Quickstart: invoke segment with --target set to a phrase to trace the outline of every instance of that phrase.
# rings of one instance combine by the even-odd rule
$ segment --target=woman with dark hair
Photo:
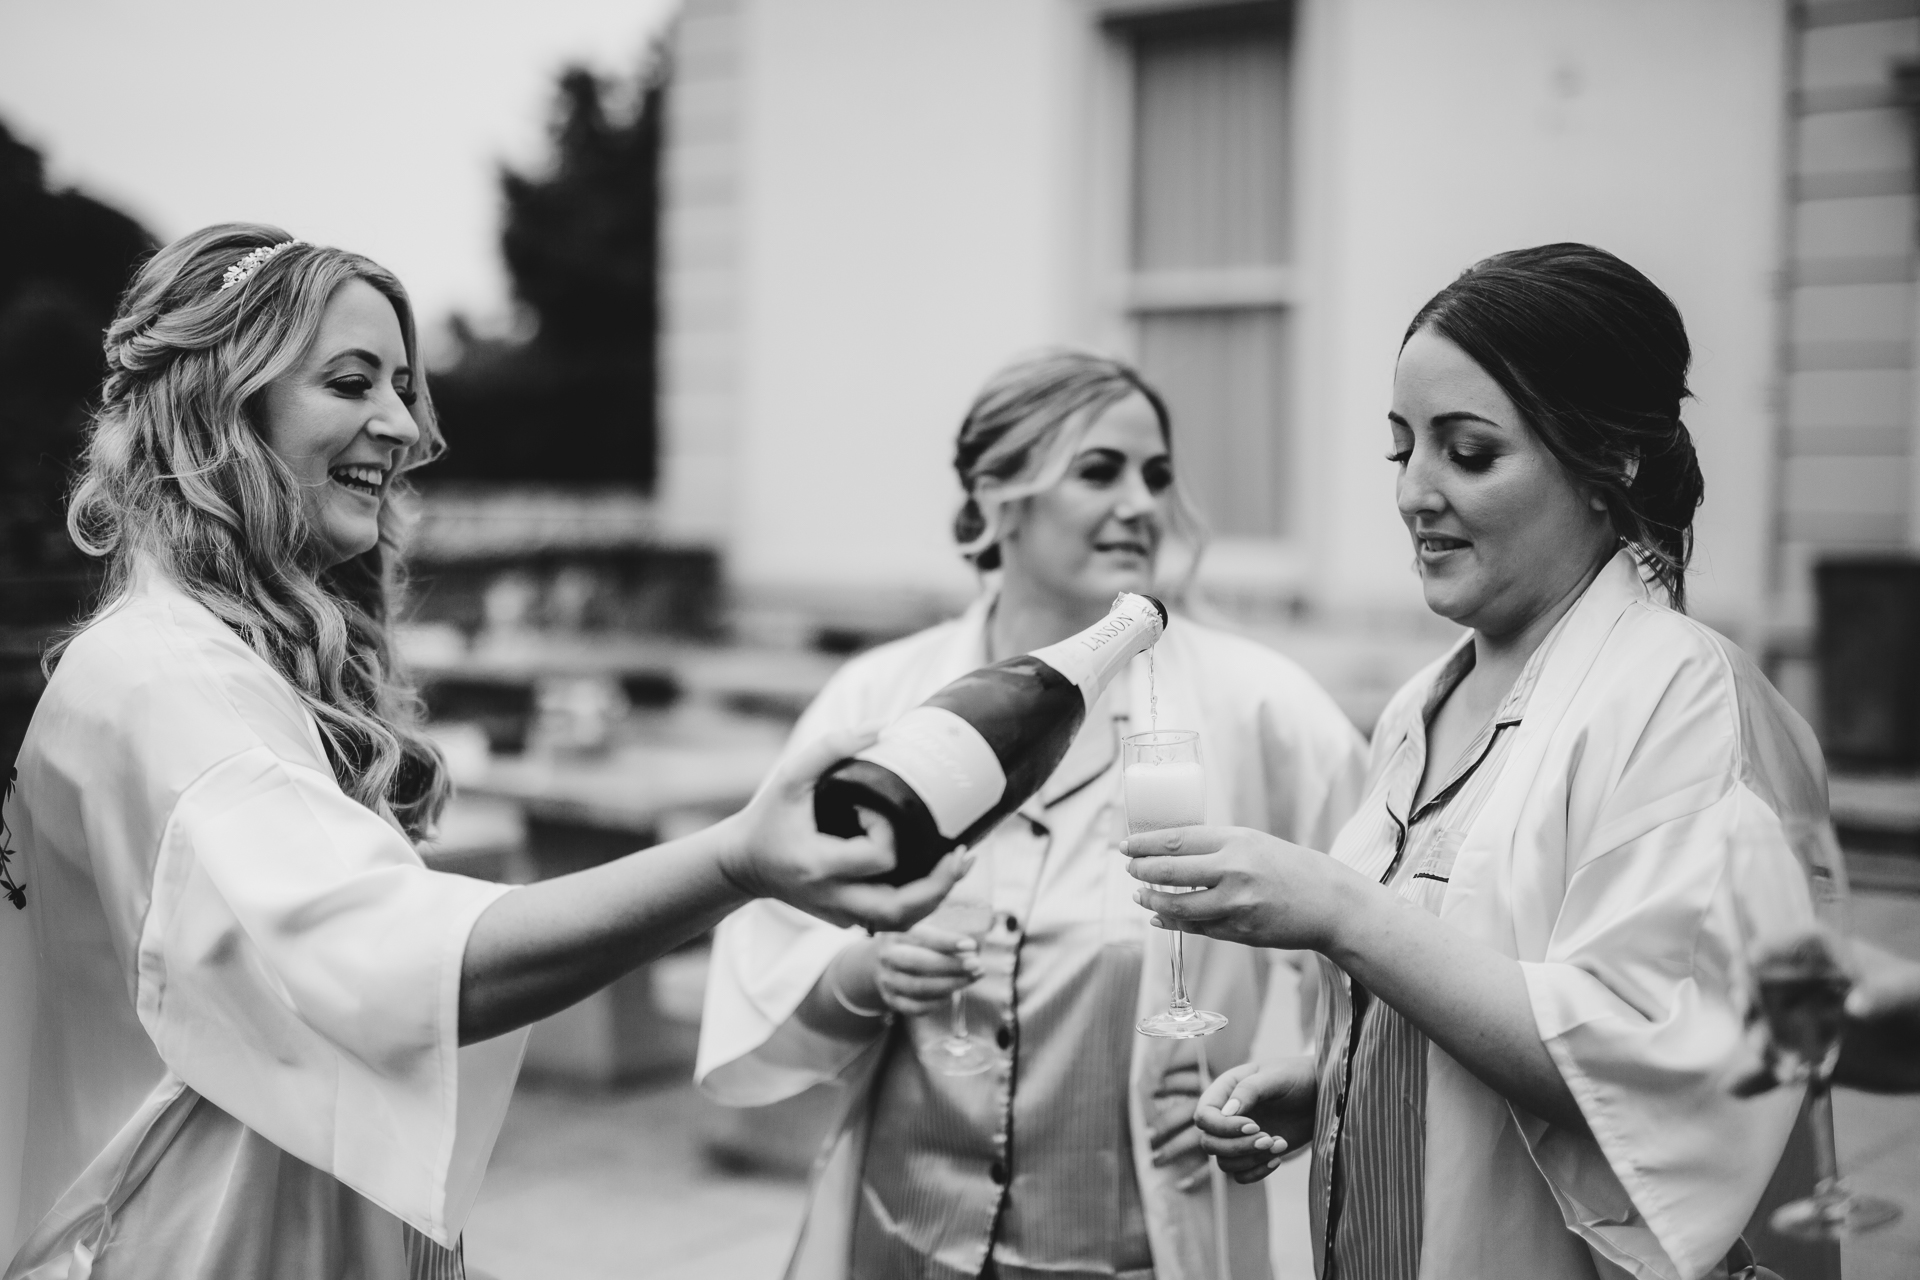
[[[718,929],[696,1074],[709,1094],[734,1105],[764,1105],[828,1080],[845,1085],[845,1115],[817,1169],[807,1219],[788,1274],[794,1280],[1130,1278],[1260,1280],[1269,1273],[1264,1195],[1209,1170],[1191,1124],[1194,1102],[1211,1072],[1247,1059],[1260,1021],[1273,953],[1204,941],[1186,959],[1195,1005],[1228,1014],[1229,1026],[1206,1040],[1147,1039],[1133,1025],[1166,1001],[1167,949],[1155,945],[1116,849],[1125,832],[1117,766],[1119,737],[1146,729],[1152,698],[1143,661],[1113,682],[1041,793],[982,842],[981,859],[960,890],[992,901],[996,922],[978,946],[929,927],[878,937],[831,928],[785,908],[760,906],[737,913]],[[967,497],[954,526],[962,553],[986,575],[982,595],[961,618],[856,657],[834,678],[802,719],[795,741],[840,727],[891,721],[967,670],[1061,640],[1101,619],[1118,592],[1151,590],[1169,534],[1199,534],[1179,495],[1168,410],[1132,368],[1095,356],[1065,351],[1020,362],[996,374],[971,405],[955,444],[955,467]],[[1359,736],[1327,695],[1286,658],[1178,615],[1154,650],[1160,725],[1201,730],[1212,814],[1297,841],[1324,843],[1351,811],[1364,761]],[[968,1024],[991,1037],[981,1074],[945,1076],[916,1052],[953,992],[963,989]]]
[[[7,1081],[6,1135],[24,1132],[24,1149],[0,1153],[0,1227],[8,1280],[274,1277],[278,1280],[458,1280],[461,1235],[517,1073],[526,1027],[700,931],[755,895],[770,894],[833,919],[900,928],[928,910],[962,870],[959,858],[904,891],[854,881],[892,867],[885,841],[828,839],[813,830],[811,780],[861,739],[847,734],[800,751],[743,812],[707,830],[586,872],[516,888],[428,870],[413,844],[434,826],[448,793],[443,761],[416,724],[416,697],[395,663],[389,632],[409,472],[440,450],[405,292],[393,275],[359,255],[297,241],[269,226],[206,227],[160,250],[136,275],[106,336],[108,373],[68,522],[77,545],[107,562],[101,605],[61,646],[23,745],[0,836],[15,839],[28,916],[37,973],[4,975],[36,1005],[6,1033],[32,1035],[28,1078]]]
[[[1786,858],[1782,819],[1825,816],[1824,766],[1808,728],[1733,645],[1683,614],[1684,578],[1702,479],[1679,408],[1687,395],[1688,341],[1676,308],[1651,281],[1615,256],[1581,244],[1556,244],[1498,255],[1472,267],[1417,313],[1400,349],[1389,421],[1399,503],[1429,607],[1470,633],[1395,696],[1375,730],[1368,795],[1325,856],[1268,834],[1207,826],[1131,838],[1139,879],[1201,889],[1186,896],[1140,890],[1164,926],[1247,943],[1319,951],[1328,983],[1316,1057],[1232,1069],[1207,1090],[1195,1118],[1222,1167],[1249,1181],[1312,1146],[1311,1207],[1324,1278],[1718,1276],[1782,1155],[1799,1099],[1738,1102],[1727,1091],[1727,1068],[1740,1060],[1730,843],[1735,834]]]

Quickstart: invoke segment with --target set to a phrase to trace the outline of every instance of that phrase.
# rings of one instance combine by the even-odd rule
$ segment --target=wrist
[[[1335,878],[1330,895],[1330,907],[1321,945],[1314,948],[1343,969],[1349,970],[1369,937],[1378,936],[1382,911],[1391,908],[1395,898],[1383,887],[1349,872]]]
[[[704,832],[714,843],[714,862],[720,876],[730,890],[744,901],[768,896],[748,839],[748,829],[744,811],[724,818]]]

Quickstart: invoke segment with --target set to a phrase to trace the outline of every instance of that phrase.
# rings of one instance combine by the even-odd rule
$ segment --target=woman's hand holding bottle
[[[933,911],[971,864],[971,856],[961,849],[944,856],[928,877],[897,887],[867,880],[890,872],[895,864],[891,830],[884,821],[863,812],[866,835],[845,839],[821,834],[814,823],[813,784],[828,768],[874,743],[874,732],[843,732],[827,735],[790,755],[742,811],[725,821],[734,828],[722,857],[722,870],[733,887],[750,896],[775,898],[832,923],[881,930],[903,930]]]

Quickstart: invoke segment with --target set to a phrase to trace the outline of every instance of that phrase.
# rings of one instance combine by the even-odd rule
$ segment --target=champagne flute
[[[951,890],[927,923],[942,932],[973,939],[977,957],[996,917],[991,897],[993,884],[991,856],[985,848],[976,851],[976,864],[971,873]],[[994,1054],[986,1041],[970,1034],[964,1007],[964,987],[951,992],[947,1032],[931,1042],[922,1056],[930,1071],[949,1076],[968,1076],[987,1071],[994,1063]]]
[[[1130,834],[1201,824],[1205,817],[1205,781],[1199,750],[1199,733],[1187,730],[1167,730],[1131,735],[1122,740],[1123,791]],[[1153,1037],[1190,1038],[1207,1035],[1227,1025],[1227,1016],[1194,1007],[1187,996],[1184,969],[1184,933],[1172,930],[1171,995],[1168,1009],[1137,1022],[1137,1032]],[[1188,892],[1184,887],[1158,886],[1165,892]]]
[[[1794,818],[1785,820],[1786,849],[1757,835],[1741,841],[1742,865],[1735,914],[1742,936],[1748,1026],[1759,1038],[1776,1082],[1806,1087],[1819,1178],[1813,1195],[1779,1207],[1769,1220],[1773,1231],[1802,1241],[1833,1241],[1886,1226],[1902,1216],[1899,1207],[1883,1199],[1852,1192],[1838,1173],[1834,1151],[1830,1077],[1839,1057],[1844,1025],[1844,1005],[1852,984],[1849,961],[1847,885],[1843,854],[1829,822]]]

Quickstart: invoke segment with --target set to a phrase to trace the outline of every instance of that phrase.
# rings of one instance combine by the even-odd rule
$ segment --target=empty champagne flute
[[[1201,824],[1205,819],[1205,779],[1200,756],[1198,732],[1187,730],[1163,730],[1127,736],[1122,742],[1123,787],[1129,834]],[[1225,1015],[1194,1007],[1187,996],[1184,971],[1184,933],[1172,930],[1171,995],[1168,1009],[1137,1022],[1137,1032],[1154,1037],[1189,1038],[1211,1034],[1229,1023]],[[1168,893],[1190,891],[1176,886],[1157,886]]]
[[[1829,1079],[1838,1060],[1845,1023],[1844,1005],[1852,984],[1848,937],[1848,892],[1843,855],[1830,823],[1823,820],[1789,819],[1784,822],[1787,849],[1757,834],[1741,840],[1739,888],[1735,914],[1741,932],[1749,1030],[1762,1038],[1762,1051],[1777,1083],[1806,1087],[1819,1178],[1813,1195],[1781,1206],[1770,1218],[1772,1230],[1792,1238],[1814,1241],[1837,1240],[1886,1226],[1901,1216],[1899,1207],[1883,1199],[1852,1192],[1837,1172]]]
[[[973,939],[977,956],[996,918],[991,897],[993,881],[990,856],[985,849],[976,850],[976,864],[970,874],[954,887],[926,923],[943,932]],[[964,1005],[964,987],[951,992],[947,1032],[931,1042],[921,1057],[930,1070],[946,1076],[967,1076],[986,1071],[993,1064],[994,1054],[987,1042],[969,1033]]]

